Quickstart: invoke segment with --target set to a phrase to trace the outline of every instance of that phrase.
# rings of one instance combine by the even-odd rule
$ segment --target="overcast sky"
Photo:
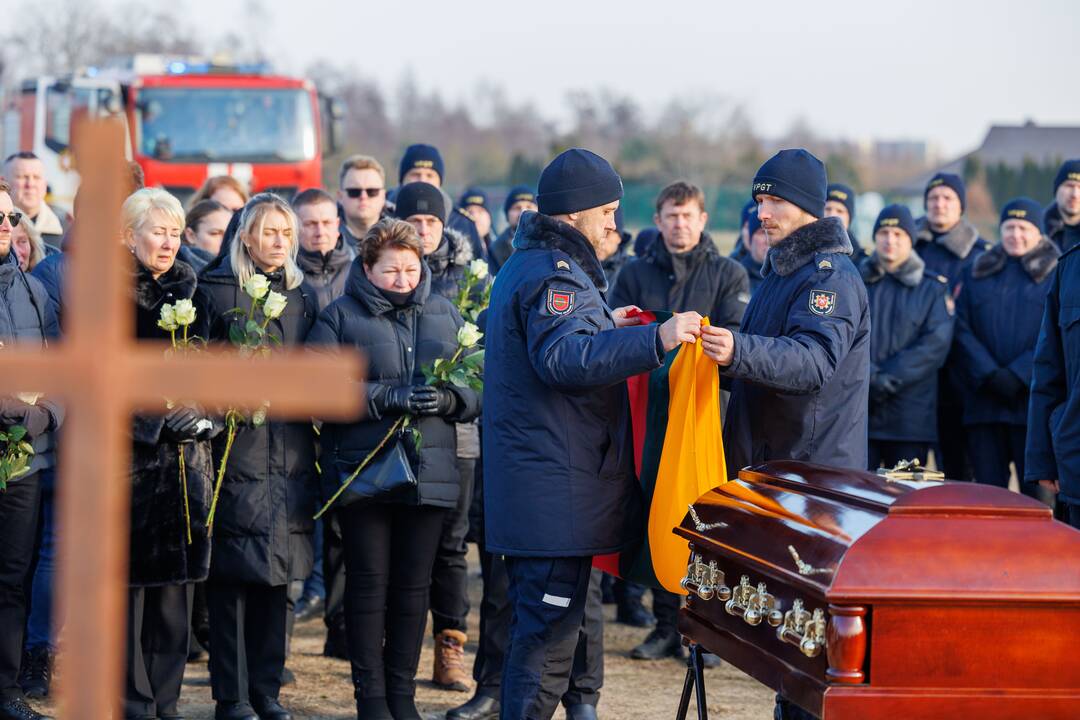
[[[248,23],[244,1],[182,0],[195,24],[204,27],[215,12],[232,27],[267,34],[278,69],[298,73],[320,58],[359,68],[366,75],[383,77],[391,87],[410,68],[421,88],[440,87],[449,99],[470,98],[481,81],[503,84],[513,99],[531,99],[549,115],[562,116],[567,91],[605,87],[634,96],[646,109],[662,105],[672,96],[692,97],[703,92],[745,104],[759,135],[775,137],[801,116],[821,135],[854,139],[923,139],[939,144],[948,156],[976,147],[991,123],[1080,124],[1080,40],[1080,4],[1069,0],[906,0],[898,2],[835,0],[831,2],[718,0],[621,0],[474,0],[465,2],[421,0],[261,0],[271,15],[269,23]]]

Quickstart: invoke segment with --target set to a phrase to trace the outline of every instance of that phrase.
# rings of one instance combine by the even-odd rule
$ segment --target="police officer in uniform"
[[[483,453],[486,546],[490,553],[505,555],[513,613],[511,636],[503,673],[500,716],[505,720],[550,719],[563,695],[582,623],[593,555],[629,550],[642,533],[642,501],[633,466],[626,378],[659,367],[666,352],[699,336],[701,317],[696,313],[678,314],[663,324],[642,326],[626,307],[611,310],[604,299],[608,284],[595,251],[615,227],[614,214],[623,193],[621,179],[606,160],[584,149],[569,149],[557,157],[540,175],[537,198],[539,212],[526,212],[520,220],[514,252],[498,274],[487,319]]]
[[[774,459],[793,459],[861,470],[866,467],[870,321],[866,289],[850,257],[853,247],[839,219],[823,218],[827,183],[824,164],[804,149],[782,150],[762,166],[753,180],[752,192],[770,247],[762,272],[764,279],[748,305],[739,333],[710,325],[702,330],[704,353],[719,365],[723,375],[733,383],[723,439],[730,477],[744,466]],[[777,718],[811,717],[778,695]]]

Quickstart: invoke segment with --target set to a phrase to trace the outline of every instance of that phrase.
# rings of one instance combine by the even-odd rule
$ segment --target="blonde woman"
[[[211,646],[210,673],[217,720],[288,720],[292,716],[277,703],[286,653],[287,586],[291,579],[305,579],[313,566],[311,539],[317,487],[313,432],[310,422],[287,423],[272,419],[259,426],[241,424],[229,457],[214,522],[210,574],[206,587]],[[241,210],[238,230],[223,261],[208,267],[200,277],[195,303],[199,314],[209,323],[209,341],[227,344],[232,323],[244,323],[252,301],[242,288],[255,275],[265,276],[271,290],[285,295],[288,303],[280,317],[269,321],[268,330],[283,346],[303,344],[317,316],[316,299],[297,264],[298,232],[296,216],[286,202],[270,192],[255,195]],[[224,432],[214,442],[215,467],[224,453]],[[235,307],[245,311],[244,318],[228,312]]]
[[[25,274],[31,272],[46,255],[45,246],[41,234],[32,222],[21,222],[12,229],[12,245],[17,255],[20,268]]]

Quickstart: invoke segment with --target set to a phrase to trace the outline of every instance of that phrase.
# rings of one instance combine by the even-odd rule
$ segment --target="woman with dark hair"
[[[210,555],[205,521],[209,506],[213,469],[209,439],[215,427],[199,408],[179,405],[162,414],[137,416],[133,422],[130,582],[127,625],[127,674],[123,717],[132,720],[180,717],[177,708],[188,650],[188,629],[193,584],[207,577]],[[169,341],[171,333],[158,325],[162,307],[191,301],[196,289],[196,274],[190,266],[177,259],[184,216],[179,201],[162,189],[145,188],[128,197],[122,208],[123,238],[134,259],[136,336],[141,340]],[[197,316],[188,331],[191,335],[205,334]]]
[[[311,538],[317,485],[314,435],[311,422],[284,422],[271,419],[260,425],[241,423],[228,458],[213,526],[212,559],[206,593],[210,624],[210,673],[217,720],[288,720],[292,716],[277,702],[286,655],[287,587],[291,580],[307,578],[312,566]],[[287,302],[280,316],[268,320],[267,332],[284,346],[302,344],[317,316],[316,296],[306,284],[297,263],[297,219],[285,200],[266,192],[254,196],[241,211],[238,229],[231,243],[201,275],[195,304],[209,326],[209,341],[228,342],[232,326],[243,327],[253,300],[243,289],[258,275],[261,288],[283,295]],[[227,444],[225,432],[214,443],[215,468],[219,466]],[[229,311],[235,308],[245,311],[243,317]]]
[[[225,232],[233,213],[220,203],[214,200],[206,199],[191,207],[186,216],[183,237],[184,244],[182,250],[186,250],[186,254],[195,261],[189,260],[197,272],[202,270],[220,251]]]
[[[342,529],[346,572],[346,621],[358,716],[362,720],[419,720],[414,701],[416,672],[426,621],[431,574],[446,514],[457,506],[460,480],[455,460],[456,446],[454,423],[474,419],[480,411],[480,394],[468,388],[426,386],[422,368],[441,358],[450,359],[458,349],[457,335],[464,322],[452,302],[432,291],[430,270],[424,262],[420,239],[410,223],[386,218],[373,226],[364,238],[346,284],[345,294],[323,312],[307,340],[311,344],[360,348],[368,360],[366,392],[367,412],[363,420],[346,424],[325,424],[322,431],[322,467],[328,494],[375,449],[403,414],[412,416],[422,439],[419,448],[409,440],[402,443],[416,479],[415,489],[401,496],[356,502],[336,509]]]

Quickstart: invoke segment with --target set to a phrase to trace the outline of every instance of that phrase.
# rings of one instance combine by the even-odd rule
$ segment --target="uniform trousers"
[[[561,558],[507,557],[505,561],[509,585],[509,597],[513,611],[501,690],[501,720],[549,720],[568,689],[576,651],[580,640],[590,586],[592,557]],[[594,596],[599,600],[599,582]]]
[[[27,615],[27,582],[35,545],[41,495],[39,474],[35,473],[8,483],[6,491],[0,494],[0,697],[7,698],[22,697],[22,691],[17,683],[22,658],[24,631]]]
[[[287,584],[273,586],[247,583],[227,583],[216,580],[206,582],[206,597],[210,623],[210,672],[212,695],[217,702],[247,702],[256,697],[278,698],[286,655]]]
[[[127,612],[127,658],[124,714],[126,718],[153,718],[175,716],[189,648],[189,626],[193,592],[193,584],[174,584],[159,586],[129,588],[129,599]]]

